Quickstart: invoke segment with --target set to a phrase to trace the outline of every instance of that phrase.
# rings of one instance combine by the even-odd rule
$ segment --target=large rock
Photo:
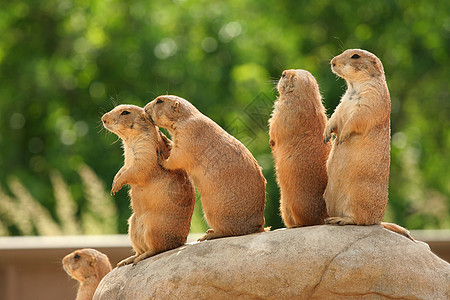
[[[328,225],[282,230],[237,237],[225,238],[187,245],[158,255],[141,262],[134,266],[126,266],[113,270],[102,280],[93,299],[232,299],[236,298],[255,299],[358,299],[386,298],[407,299],[450,299],[450,264],[439,258],[430,251],[428,245],[422,242],[414,242],[402,236],[384,229],[380,226],[334,226]]]

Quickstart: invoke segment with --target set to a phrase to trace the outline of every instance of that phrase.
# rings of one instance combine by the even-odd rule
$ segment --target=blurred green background
[[[0,235],[29,235],[126,233],[130,210],[126,187],[114,197],[108,196],[112,179],[123,163],[122,149],[116,137],[103,131],[99,117],[117,104],[129,103],[143,106],[160,94],[175,94],[189,100],[203,112],[245,143],[264,169],[267,185],[266,225],[276,229],[282,225],[278,210],[278,189],[274,179],[273,164],[268,141],[268,120],[276,94],[274,84],[285,68],[308,69],[318,81],[330,116],[345,89],[345,83],[330,72],[329,60],[347,48],[363,48],[376,54],[383,61],[392,101],[392,154],[389,205],[384,219],[413,229],[450,228],[450,132],[449,127],[450,1],[278,1],[256,0],[212,1],[141,1],[94,0],[88,1],[51,0],[46,1],[5,1],[0,12]],[[197,205],[191,231],[198,232],[205,230],[200,209]]]

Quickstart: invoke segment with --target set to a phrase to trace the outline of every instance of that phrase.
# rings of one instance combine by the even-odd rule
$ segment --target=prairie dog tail
[[[381,224],[384,228],[402,235],[405,236],[413,241],[415,241],[413,237],[411,236],[409,231],[406,229],[398,225],[393,223],[381,222]]]

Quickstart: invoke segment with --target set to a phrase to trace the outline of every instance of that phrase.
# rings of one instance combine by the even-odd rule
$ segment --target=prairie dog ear
[[[173,105],[172,106],[172,110],[177,113],[179,112],[180,107],[180,103],[179,101],[175,101]]]
[[[146,118],[146,114],[144,110],[143,112],[141,112],[140,111],[139,116],[142,121],[144,121],[148,118]]]
[[[94,256],[93,255],[90,259],[89,265],[91,266],[95,266],[97,262],[97,256],[95,253]]]
[[[384,69],[381,63],[382,62],[380,62],[376,59],[372,59],[372,62],[375,67],[380,73],[384,73]]]

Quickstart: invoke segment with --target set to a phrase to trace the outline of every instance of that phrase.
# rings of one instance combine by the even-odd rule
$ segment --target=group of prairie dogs
[[[124,165],[115,176],[111,191],[112,195],[128,183],[133,213],[129,220],[129,235],[135,254],[117,265],[135,264],[143,259],[184,244],[188,234],[195,201],[194,183],[200,195],[205,219],[210,228],[200,240],[205,240],[267,231],[264,227],[265,189],[266,181],[256,160],[245,146],[183,98],[165,95],[157,97],[143,108],[131,105],[119,105],[102,117],[105,128],[119,136],[123,142],[125,157]],[[398,225],[381,222],[387,205],[390,156],[390,99],[382,64],[374,54],[360,49],[350,49],[331,59],[331,70],[347,82],[347,90],[331,117],[327,120],[316,79],[306,70],[285,70],[277,86],[279,94],[270,121],[270,141],[280,193],[280,209],[282,218],[287,228],[321,224],[358,225],[381,224],[386,228],[409,237],[408,231]],[[171,135],[172,141],[159,131],[159,127],[167,129]]]

